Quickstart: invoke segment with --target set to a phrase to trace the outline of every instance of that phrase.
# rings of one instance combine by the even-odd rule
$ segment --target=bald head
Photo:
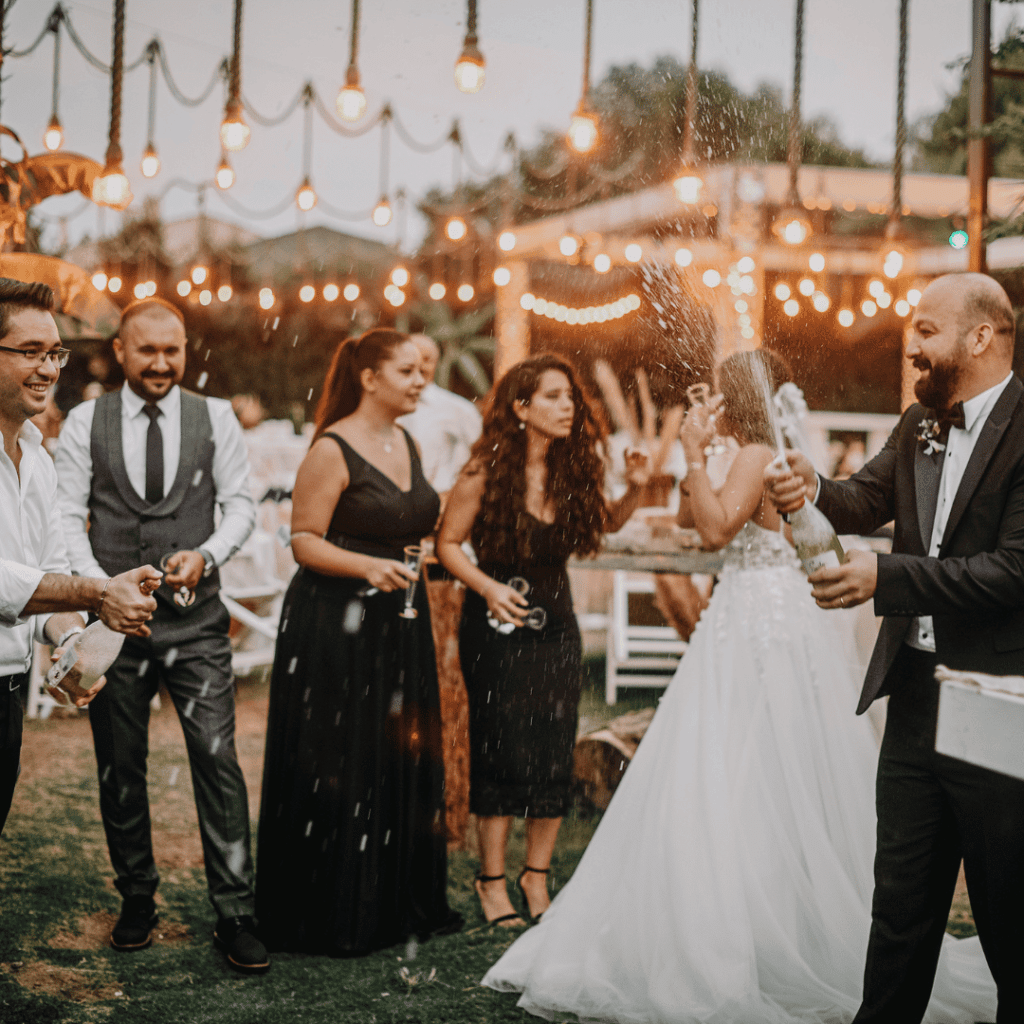
[[[432,338],[424,334],[413,334],[409,338],[416,346],[420,354],[421,362],[421,372],[428,383],[433,382],[440,355],[440,348]]]
[[[1012,360],[1015,335],[1015,317],[1009,297],[1000,284],[988,275],[970,272],[945,275],[935,279],[926,290],[926,294],[934,290],[937,295],[947,300],[956,311],[961,334],[965,336],[985,325],[992,331],[992,347]]]
[[[186,334],[181,313],[167,303],[149,300],[127,307],[123,315],[119,335],[113,343],[115,357],[123,369],[129,387],[146,402],[157,402],[179,383],[184,375],[186,356]]]

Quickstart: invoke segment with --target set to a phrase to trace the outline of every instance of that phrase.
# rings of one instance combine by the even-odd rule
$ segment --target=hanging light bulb
[[[446,288],[444,284],[440,282],[434,282],[429,286],[428,293],[430,298],[435,301],[439,301],[444,298],[446,292]]]
[[[258,294],[258,301],[261,308],[268,311],[274,304],[275,298],[273,291],[270,287],[262,287]]]
[[[190,281],[186,279],[182,279],[178,283],[176,287],[177,294],[182,297],[187,297],[192,290],[192,285]]]
[[[104,271],[101,270],[94,273],[91,280],[93,285],[98,291],[102,291],[107,287],[108,277]]]
[[[322,293],[325,301],[332,302],[337,300],[340,294],[340,290],[337,284],[333,283],[329,283],[323,287]]]
[[[343,295],[346,301],[354,301],[360,296],[360,289],[358,285],[354,283],[348,283],[343,290]]]
[[[208,274],[208,270],[203,264],[198,264],[191,269],[191,279],[193,284],[198,285],[202,284],[206,281]]]
[[[461,302],[469,302],[474,296],[475,290],[471,284],[466,283],[459,286],[457,290],[457,296]]]
[[[220,127],[220,140],[223,149],[232,152],[240,151],[246,147],[250,138],[250,130],[244,119],[241,101],[236,99],[228,102],[225,111],[225,115]]]
[[[392,283],[399,287],[403,287],[408,284],[410,277],[409,270],[405,267],[400,265],[395,267],[391,274],[391,279]]]
[[[345,85],[340,89],[336,99],[336,111],[339,117],[348,122],[358,121],[365,113],[367,106],[365,94],[361,86],[360,77],[358,69],[353,63],[347,67]]]
[[[92,190],[92,200],[97,204],[120,210],[126,209],[134,198],[131,190],[130,183],[121,166],[120,158],[107,163],[101,175],[94,179]]]
[[[576,152],[586,153],[592,150],[598,140],[598,119],[596,114],[588,105],[585,99],[581,99],[571,118],[567,136],[570,145]]]
[[[773,232],[784,242],[790,245],[800,245],[813,233],[812,225],[802,206],[793,205],[783,210],[776,219],[772,227]]]
[[[573,257],[579,250],[579,241],[573,234],[566,234],[559,240],[559,250],[564,257]]]
[[[302,211],[307,212],[311,210],[316,206],[318,198],[308,176],[303,181],[296,193],[295,199],[297,207]]]
[[[605,253],[600,253],[594,257],[593,265],[596,272],[604,274],[609,271],[611,267],[611,260],[609,255]]]
[[[107,286],[109,291],[114,294],[119,292],[123,283],[122,279],[119,276],[115,275],[110,277]]]
[[[468,229],[465,220],[459,216],[455,216],[448,220],[445,227],[445,233],[450,240],[456,241],[460,240],[466,236]]]
[[[493,282],[499,287],[507,286],[511,280],[511,272],[507,267],[499,266],[493,271]]]
[[[217,186],[222,190],[226,190],[231,188],[235,181],[235,173],[227,158],[226,154],[222,154],[222,158],[215,173],[215,181]]]
[[[155,177],[160,171],[161,163],[154,145],[151,140],[147,145],[146,149],[141,160],[141,171],[144,177],[149,178]]]
[[[455,65],[455,81],[458,89],[465,93],[476,93],[482,88],[485,78],[485,60],[478,46],[476,0],[468,0],[467,11],[467,29],[462,51]]]
[[[687,167],[673,182],[673,188],[677,198],[682,204],[691,205],[698,203],[703,186],[703,180],[694,172]]]
[[[299,293],[299,297],[302,302],[307,303],[311,302],[315,296],[316,292],[315,288],[311,285],[308,284],[301,287]]]
[[[898,276],[902,269],[904,264],[904,257],[902,252],[898,249],[892,248],[885,253],[883,263],[883,272],[886,277],[892,279]]]
[[[228,284],[224,284],[219,287],[217,291],[217,298],[222,302],[226,302],[231,299],[233,292],[232,287]]]
[[[55,152],[59,150],[63,144],[64,138],[64,134],[62,126],[56,112],[51,117],[43,136],[44,147],[51,152]]]
[[[840,325],[844,327],[849,327],[853,324],[855,317],[853,311],[843,308],[845,309],[840,310],[837,316],[837,319]]]
[[[516,241],[516,237],[513,232],[506,230],[499,235],[498,242],[499,248],[506,252],[510,251],[515,247]]]
[[[372,213],[372,219],[374,224],[379,227],[383,227],[388,225],[392,218],[392,211],[387,195],[382,196]]]

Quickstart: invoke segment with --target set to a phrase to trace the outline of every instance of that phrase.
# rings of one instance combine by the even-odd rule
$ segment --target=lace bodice
[[[788,542],[784,534],[764,528],[748,520],[723,551],[724,561],[723,571],[730,571],[790,567],[799,567],[799,562],[792,547]]]

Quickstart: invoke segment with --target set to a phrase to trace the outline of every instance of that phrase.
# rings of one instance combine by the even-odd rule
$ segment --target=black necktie
[[[157,420],[162,411],[154,404],[146,404],[143,410],[150,420],[146,442],[146,459],[145,498],[148,503],[155,504],[162,500],[164,493],[164,465],[162,432]]]

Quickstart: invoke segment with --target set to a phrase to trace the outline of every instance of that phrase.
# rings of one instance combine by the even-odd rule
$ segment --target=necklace
[[[393,426],[389,428],[386,437],[383,432],[378,432],[376,437],[381,441],[383,449],[386,454],[390,454],[393,449],[394,428]]]

